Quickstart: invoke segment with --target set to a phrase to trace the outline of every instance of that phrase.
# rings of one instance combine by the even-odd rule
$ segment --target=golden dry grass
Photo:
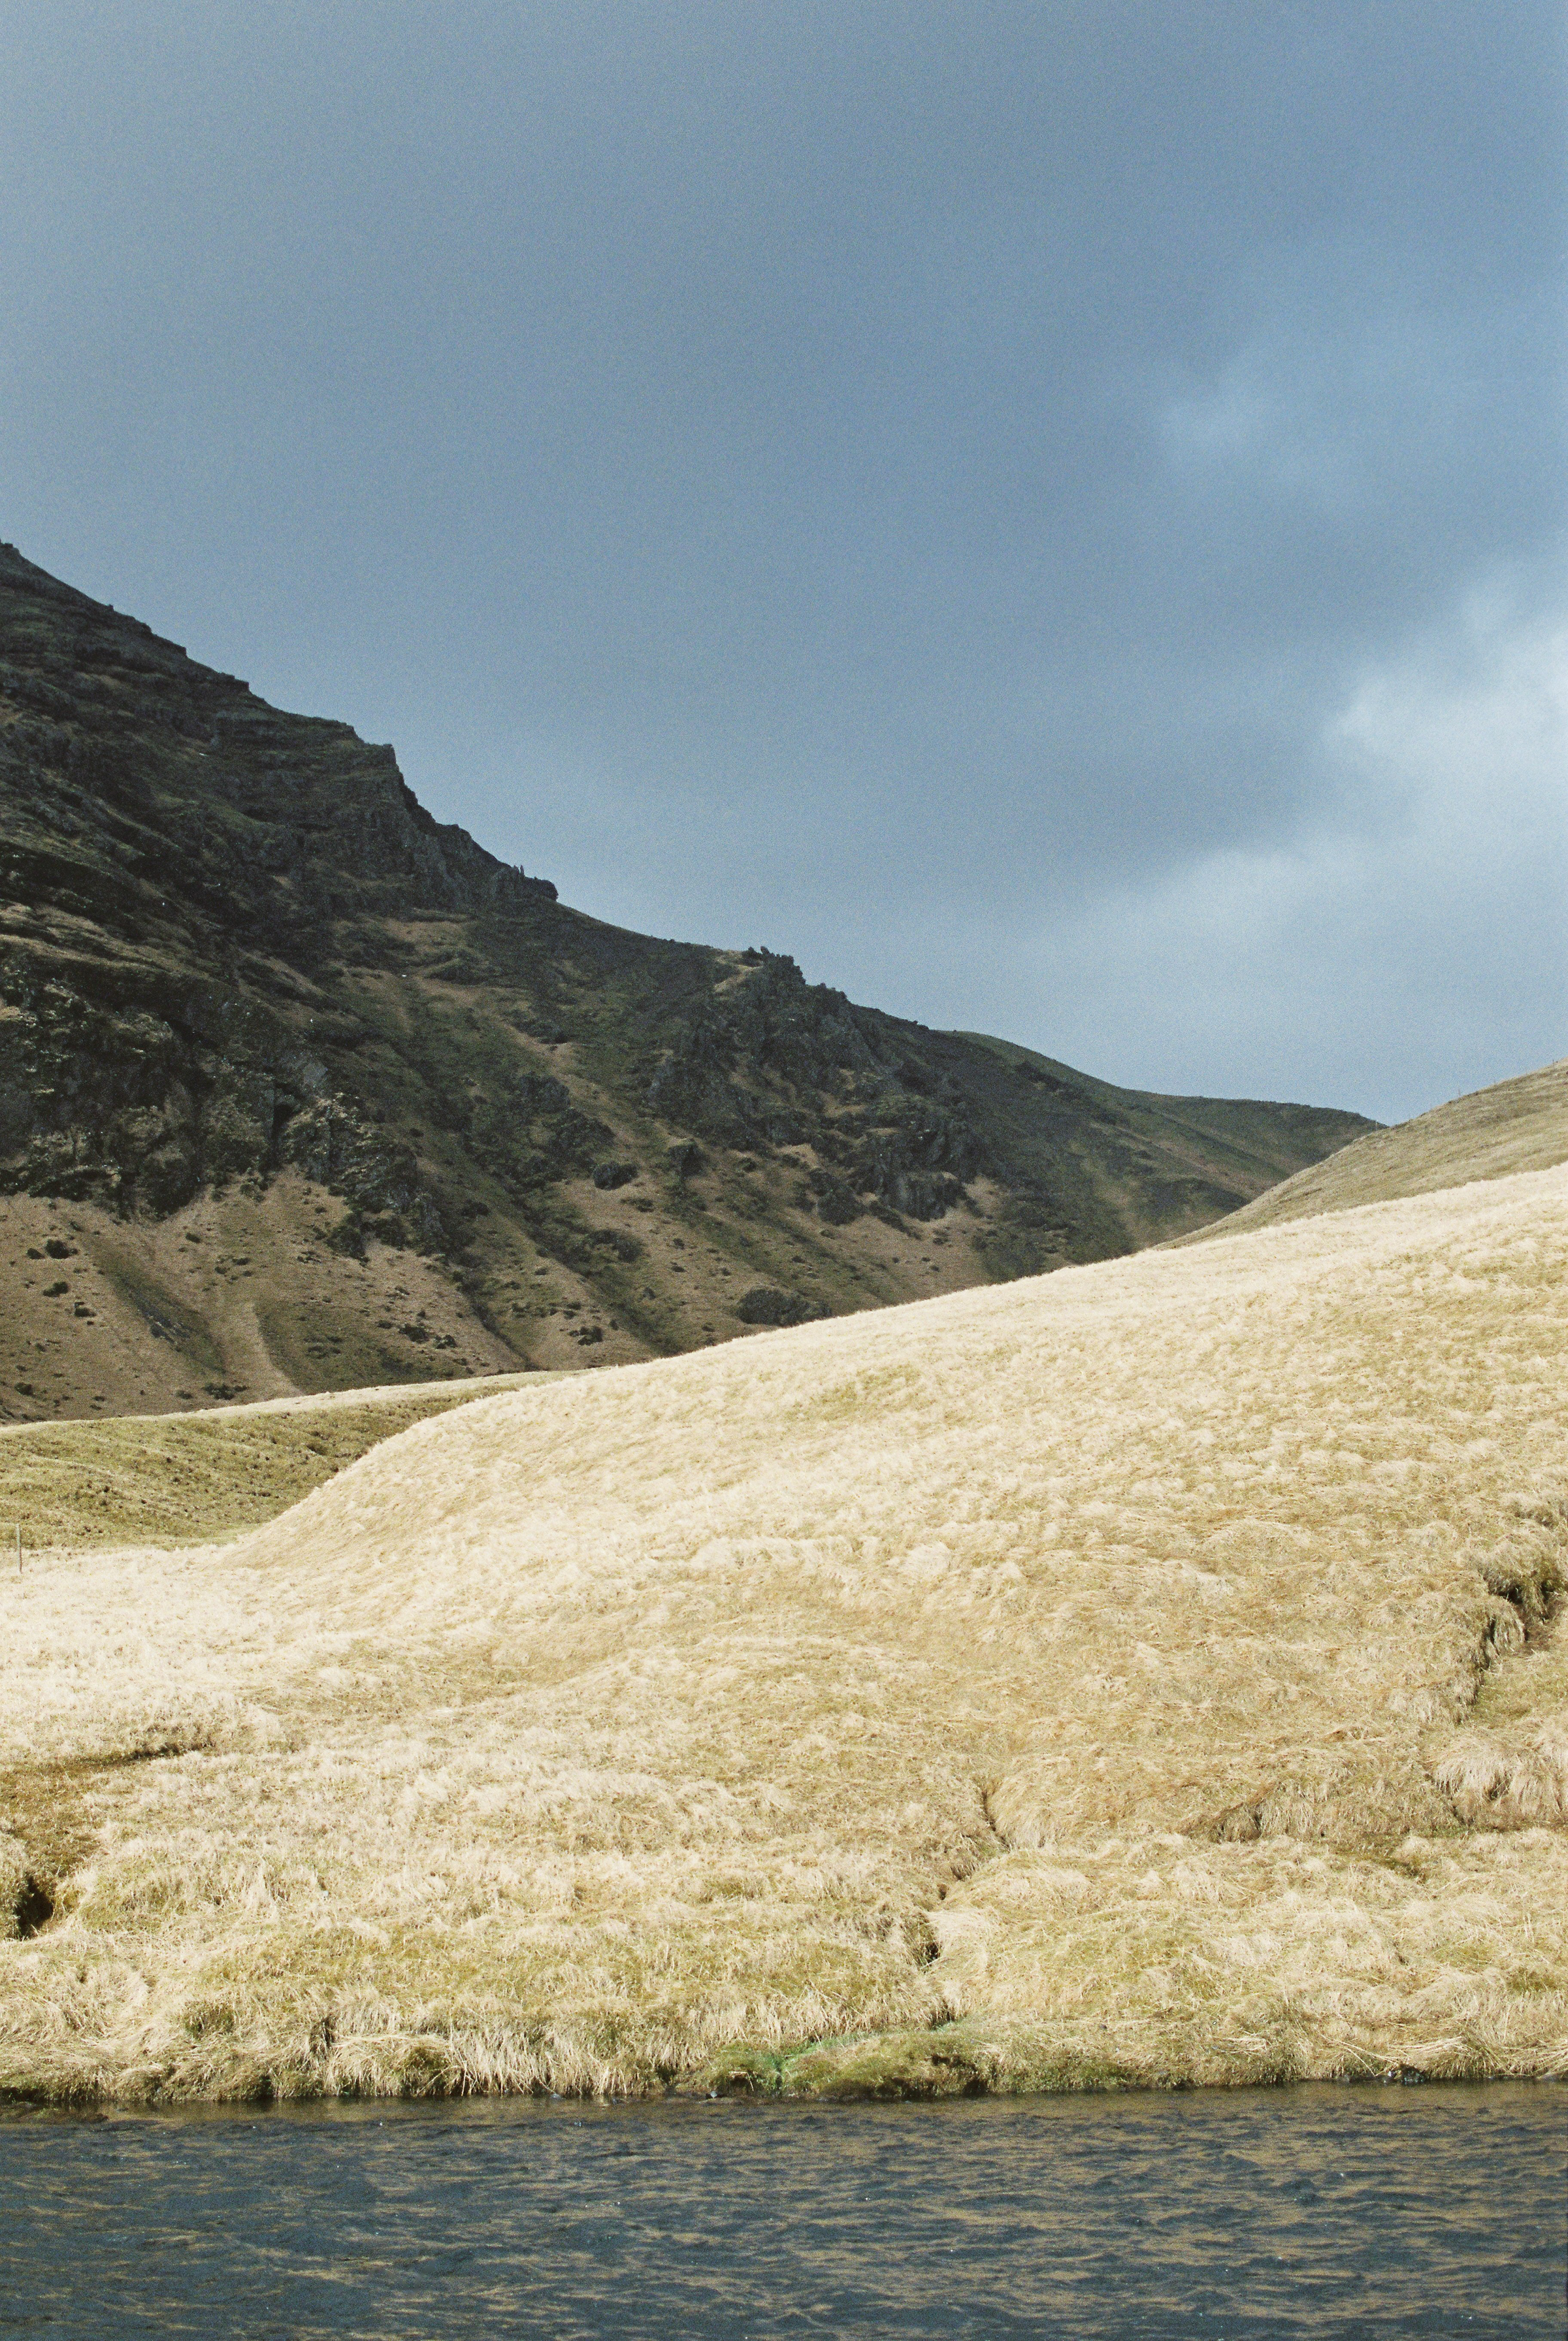
[[[1465,1183],[1553,1167],[1568,1160],[1568,1058],[1533,1071],[1461,1097],[1401,1124],[1367,1132],[1328,1157],[1275,1185],[1233,1214],[1175,1241],[1186,1244],[1333,1210],[1424,1194]]]
[[[0,1588],[0,1766],[9,1766],[11,1905],[38,1929],[0,1944],[0,2087],[55,2096],[494,2088],[916,2091],[1353,2073],[1568,2073],[1568,1638],[1556,1628],[1567,1553],[1568,1170],[1555,1170],[1283,1226],[507,1394],[408,1430],[236,1546],[52,1555]]]
[[[18,1528],[25,1549],[55,1544],[187,1543],[250,1528],[275,1517],[378,1443],[424,1419],[513,1386],[526,1378],[496,1376],[476,1380],[445,1381],[283,1399],[190,1413],[19,1425],[0,1429],[0,1559],[9,1554]]]

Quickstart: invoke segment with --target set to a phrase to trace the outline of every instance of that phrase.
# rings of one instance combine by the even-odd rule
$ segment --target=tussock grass
[[[1364,1133],[1317,1163],[1282,1180],[1229,1216],[1174,1241],[1183,1244],[1373,1202],[1410,1198],[1469,1182],[1551,1168],[1568,1161],[1568,1058],[1453,1101],[1401,1124]]]
[[[22,1528],[25,1546],[185,1543],[249,1529],[277,1515],[382,1440],[434,1414],[511,1385],[521,1376],[280,1400],[195,1413],[25,1425],[0,1430],[0,1560],[14,1528]]]
[[[13,1910],[31,1876],[53,1914],[0,1946],[0,2086],[59,2097],[521,2088],[910,2093],[1365,2074],[1568,2073],[1568,1640],[1560,1625],[1568,1566],[1568,1170],[1555,1170],[1308,1220],[498,1396],[407,1430],[232,1547],[53,1553],[0,1589],[0,1737]]]

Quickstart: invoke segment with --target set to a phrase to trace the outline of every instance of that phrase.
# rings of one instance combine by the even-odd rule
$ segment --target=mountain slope
[[[1521,1172],[1553,1168],[1568,1160],[1568,1058],[1533,1071],[1457,1098],[1401,1124],[1363,1133],[1326,1161],[1294,1174],[1218,1225],[1182,1240],[1195,1242],[1209,1234],[1230,1233],[1373,1203],[1395,1200]]]
[[[17,1416],[163,1407],[467,1373],[624,1361],[799,1320],[1116,1253],[1206,1223],[1370,1127],[1361,1117],[1311,1108],[1163,1099],[1118,1091],[1000,1041],[929,1031],[808,984],[787,958],[643,938],[588,919],[417,805],[392,756],[338,723],[288,714],[0,547],[0,1411]]]

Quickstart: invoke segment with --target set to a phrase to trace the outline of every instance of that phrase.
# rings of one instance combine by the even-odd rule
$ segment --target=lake
[[[605,2107],[510,2100],[74,2116],[14,2109],[0,2118],[0,2334],[121,2341],[151,2335],[428,2341],[524,2335],[746,2341],[748,2336],[1064,2336],[1064,2341],[1472,2335],[1503,2341],[1561,2341],[1568,2324],[1568,2088],[1504,2085],[1355,2087],[968,2102],[934,2107],[702,2104]]]

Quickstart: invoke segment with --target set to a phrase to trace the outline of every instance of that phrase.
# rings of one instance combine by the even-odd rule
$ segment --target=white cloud
[[[1190,860],[1148,886],[1099,890],[1037,941],[1032,955],[1041,1000],[1072,1004],[1052,1016],[1047,1046],[1069,1059],[1093,1052],[1094,1068],[1136,1085],[1237,1090],[1345,1102],[1391,1119],[1568,1051],[1568,617],[1524,615],[1503,588],[1473,593],[1450,623],[1364,675],[1324,724],[1318,751],[1329,811],[1288,849],[1220,852]]]
[[[1308,253],[1283,282],[1268,286],[1257,327],[1209,374],[1191,375],[1155,403],[1155,429],[1172,480],[1200,499],[1228,492],[1267,496],[1325,510],[1382,506],[1403,482],[1427,479],[1433,464],[1471,461],[1470,443],[1491,407],[1490,388],[1502,344],[1529,336],[1535,314],[1528,302],[1487,319],[1488,347],[1480,347],[1482,328],[1474,318],[1417,304],[1402,287],[1370,284],[1360,304],[1330,299],[1312,280],[1314,272],[1354,267],[1345,256]]]

